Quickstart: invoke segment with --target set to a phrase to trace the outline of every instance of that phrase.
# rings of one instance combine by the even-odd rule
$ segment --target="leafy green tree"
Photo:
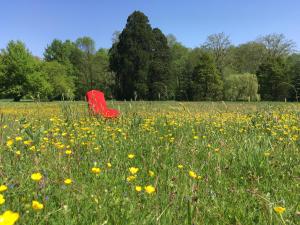
[[[291,88],[290,93],[291,91],[291,99],[294,100],[299,101],[300,99],[300,54],[292,54],[288,59],[288,61],[290,65],[289,73],[291,78],[291,85],[290,83]]]
[[[258,83],[257,78],[255,74],[246,73],[244,74],[232,74],[226,77],[224,83],[224,94],[225,100],[229,100],[233,101],[240,100],[244,100],[242,101],[249,100],[254,101],[258,100]]]
[[[167,41],[167,39],[163,33],[156,27],[153,31],[152,57],[149,68],[148,77],[149,99],[154,100],[160,99],[165,100],[170,99],[168,98],[174,97],[175,85],[175,81],[169,72],[171,59],[170,50]]]
[[[5,50],[2,51],[2,71],[0,85],[0,91],[4,97],[12,97],[16,101],[18,101],[24,96],[28,93],[28,79],[29,75],[33,73],[35,69],[35,62],[34,58],[29,51],[26,49],[25,44],[19,41],[10,41],[7,46]]]
[[[288,70],[287,65],[285,61],[281,56],[276,58],[268,58],[260,65],[256,74],[259,82],[259,91],[262,100],[281,101],[289,97],[289,93],[290,85],[289,86],[290,80],[287,72]]]
[[[56,39],[54,39],[51,44],[47,46],[44,53],[44,57],[45,61],[56,61],[63,64],[67,64],[70,63],[70,59],[72,52],[75,48],[75,44],[72,42],[73,41],[67,40],[64,42],[60,40]]]
[[[224,79],[224,70],[226,63],[226,59],[228,52],[229,47],[230,49],[231,43],[229,39],[229,36],[222,32],[222,33],[213,34],[208,36],[207,39],[207,40],[202,47],[207,50],[213,54],[214,60],[216,64],[217,68]]]
[[[113,93],[115,82],[115,75],[109,68],[109,59],[108,50],[104,49],[99,49],[96,53],[93,58],[93,72],[95,76],[94,79],[94,88],[101,90],[105,93],[108,98],[113,97]]]
[[[285,38],[284,34],[279,34],[273,33],[275,34],[269,34],[258,38],[257,42],[263,44],[265,47],[267,51],[267,57],[270,58],[276,58],[286,56],[293,52],[295,47],[295,43],[291,40]]]
[[[177,41],[175,36],[170,34],[171,35],[167,35],[168,45],[170,49],[170,61],[169,73],[172,75],[173,83],[175,90],[175,98],[178,100],[187,100],[186,96],[189,81],[185,78],[185,69],[189,55],[189,49],[187,48]]]
[[[200,58],[200,60],[197,65],[194,69],[192,79],[192,84],[191,88],[193,93],[193,100],[221,100],[222,98],[222,93],[223,83],[218,71],[214,63],[214,61],[210,54],[206,53],[203,53]]]
[[[256,42],[247,42],[249,43],[242,44],[237,47],[233,48],[230,49],[229,57],[231,58],[231,64],[234,70],[238,72],[239,73],[250,73],[255,74],[259,66],[262,62],[266,54],[266,49],[264,45]]]
[[[94,56],[96,50],[95,49],[95,44],[94,40],[89,37],[81,37],[76,40],[76,47],[80,50],[80,54],[78,51],[78,57],[79,61],[77,65],[74,66],[77,67],[78,71],[77,82],[78,91],[80,96],[84,96],[85,92],[87,91],[94,88],[95,84],[95,76],[96,76],[93,70]]]
[[[151,60],[153,48],[152,50],[153,37],[152,29],[146,16],[141,12],[135,11],[128,17],[126,26],[119,36],[119,41],[114,44],[110,51],[110,68],[116,73],[117,97],[121,99],[135,99],[133,98],[147,99],[149,91],[148,84],[147,86],[149,67]]]
[[[27,79],[28,91],[26,95],[27,96],[31,97],[33,99],[42,99],[47,100],[53,93],[55,87],[49,82],[48,75],[40,71],[36,71],[28,75]]]
[[[40,73],[45,77],[47,77],[47,79],[52,88],[53,91],[49,94],[48,98],[52,100],[57,99],[55,100],[60,100],[63,98],[71,99],[75,97],[74,96],[75,86],[73,77],[69,76],[68,73],[68,68],[64,65],[56,61],[53,61],[49,62],[44,62],[40,70]]]

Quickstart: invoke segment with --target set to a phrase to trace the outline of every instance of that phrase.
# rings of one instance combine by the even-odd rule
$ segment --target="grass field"
[[[4,212],[10,210],[19,214],[16,224],[36,225],[41,224],[73,225],[136,224],[267,224],[300,224],[300,159],[299,155],[300,141],[300,105],[288,103],[209,103],[149,102],[110,102],[110,106],[121,109],[122,117],[116,120],[104,120],[100,118],[90,117],[85,102],[37,103],[2,103],[0,105],[0,186],[0,224],[3,224]]]

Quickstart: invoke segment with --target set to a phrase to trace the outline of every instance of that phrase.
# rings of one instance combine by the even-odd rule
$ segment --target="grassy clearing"
[[[16,224],[34,225],[39,224],[98,224],[265,224],[299,224],[299,191],[300,169],[299,149],[300,143],[300,104],[266,103],[228,103],[128,102],[110,102],[110,105],[123,111],[119,120],[103,120],[99,118],[90,117],[83,102],[63,103],[0,103],[0,183],[9,188],[1,193],[5,201],[0,207],[0,214],[7,210],[12,210],[19,213],[20,217]],[[31,175],[38,172],[43,176],[39,181],[32,180]],[[287,209],[281,214],[275,212],[277,205]],[[32,206],[33,199],[44,205],[38,205]],[[71,179],[71,184],[66,184],[65,179]]]

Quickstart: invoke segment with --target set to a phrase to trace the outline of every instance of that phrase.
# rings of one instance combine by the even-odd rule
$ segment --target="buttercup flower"
[[[156,174],[154,172],[150,170],[149,172],[149,176],[152,177]]]
[[[274,211],[279,214],[282,214],[286,209],[286,208],[278,206],[276,207],[274,207]]]
[[[0,185],[0,192],[3,192],[7,190],[7,186],[5,185]]]
[[[44,205],[41,203],[35,200],[33,200],[32,203],[32,208],[35,210],[40,210],[44,208]]]
[[[101,169],[97,167],[94,167],[91,169],[92,173],[96,174],[100,174],[101,170]]]
[[[133,154],[128,154],[128,158],[131,159],[132,159],[136,156]]]
[[[136,186],[135,189],[137,192],[141,192],[142,188],[141,186]]]
[[[136,175],[132,176],[129,176],[125,179],[129,182],[130,182],[134,180],[135,178],[136,180]]]
[[[68,185],[72,183],[72,180],[68,178],[64,180],[64,182],[67,186]]]
[[[183,169],[183,165],[180,164],[177,166],[179,169]]]
[[[1,216],[0,214],[0,225],[14,225],[15,223],[19,218],[19,214],[15,212],[8,210],[9,211],[5,211]]]
[[[1,205],[5,203],[5,199],[3,195],[1,193],[0,196],[0,205]]]
[[[43,177],[41,173],[37,172],[39,173],[34,173],[31,175],[31,179],[35,181],[40,181],[42,178]]]
[[[145,187],[145,191],[149,194],[150,194],[154,193],[156,189],[151,185],[149,185]]]
[[[139,168],[134,167],[130,167],[129,169],[130,173],[134,175],[135,174],[139,171]]]
[[[195,179],[197,178],[197,174],[193,171],[189,171],[189,176]]]

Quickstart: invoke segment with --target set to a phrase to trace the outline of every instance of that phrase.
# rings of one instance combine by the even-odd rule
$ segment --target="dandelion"
[[[141,186],[135,186],[135,190],[138,192],[141,192],[142,188]]]
[[[7,225],[14,225],[17,220],[19,219],[19,214],[15,212],[9,210],[5,211],[1,216],[0,214],[0,224]]]
[[[128,158],[131,159],[132,159],[136,156],[133,154],[128,154]]]
[[[96,174],[100,174],[101,170],[99,167],[93,167],[91,170],[92,173]]]
[[[3,195],[1,193],[0,196],[0,205],[1,205],[5,203],[5,199]]]
[[[150,194],[154,193],[156,189],[154,189],[156,188],[151,185],[147,185],[149,186],[145,186],[145,191],[149,194]]]
[[[135,174],[139,171],[139,168],[134,167],[130,167],[129,169],[130,173],[134,175]]]
[[[3,192],[7,190],[7,186],[5,185],[0,185],[0,192]]]
[[[108,168],[111,168],[112,166],[112,164],[108,162],[107,165]]]
[[[32,208],[35,210],[40,210],[44,208],[44,205],[41,203],[35,200],[33,200],[32,203]]]
[[[72,180],[68,178],[64,180],[64,182],[66,185],[70,185],[72,182]]]
[[[38,173],[34,173],[31,175],[31,179],[35,181],[40,181],[42,178],[43,177],[41,173],[37,172]]]
[[[194,136],[193,139],[197,140],[199,137],[198,136]]]
[[[274,211],[279,214],[281,215],[286,209],[286,208],[278,206],[276,207],[274,207]]]

